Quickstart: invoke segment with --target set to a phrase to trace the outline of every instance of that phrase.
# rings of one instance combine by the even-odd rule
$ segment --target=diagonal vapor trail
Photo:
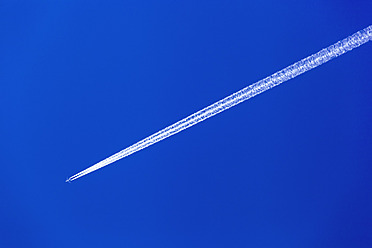
[[[300,75],[329,61],[339,56],[372,40],[372,24],[366,28],[361,30],[342,40],[328,47],[323,49],[318,52],[295,63],[239,91],[181,120],[134,144],[84,170],[68,178],[65,182],[70,182],[101,168],[158,142],[209,118],[234,106],[268,90],[280,84]]]

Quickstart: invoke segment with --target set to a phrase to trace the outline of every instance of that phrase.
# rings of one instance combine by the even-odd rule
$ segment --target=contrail
[[[140,141],[80,172],[67,179],[66,182],[70,182],[123,158],[154,144],[194,125],[205,120],[238,104],[266,91],[303,73],[321,65],[343,54],[372,40],[372,24],[366,28],[357,32],[350,36],[332,45],[277,72],[268,77],[257,82],[199,111],[175,123]]]

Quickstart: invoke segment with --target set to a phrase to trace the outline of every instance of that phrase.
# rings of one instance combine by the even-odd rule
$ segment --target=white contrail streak
[[[366,28],[357,32],[350,36],[306,58],[287,67],[280,71],[245,88],[197,112],[175,123],[140,141],[80,172],[70,177],[66,182],[70,182],[123,158],[143,149],[173,135],[211,117],[236,105],[268,90],[303,73],[321,65],[326,62],[343,54],[372,40],[372,24]]]

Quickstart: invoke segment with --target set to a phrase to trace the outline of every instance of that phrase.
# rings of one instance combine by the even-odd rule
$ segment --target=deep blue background
[[[70,184],[64,182],[66,178],[172,123],[242,88],[371,24],[372,1],[341,1],[331,0],[291,1],[75,1],[0,1],[0,247],[372,247],[372,76],[372,43],[363,46],[295,79],[177,135]]]

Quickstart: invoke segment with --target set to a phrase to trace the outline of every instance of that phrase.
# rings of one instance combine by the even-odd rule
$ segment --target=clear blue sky
[[[69,184],[64,183],[66,178],[170,124],[351,34],[372,24],[372,1],[347,1],[325,0],[301,1],[6,1],[0,3],[0,218],[0,247],[277,247],[372,247],[372,231],[372,86],[371,81],[372,43],[363,46],[324,65],[160,143]]]

